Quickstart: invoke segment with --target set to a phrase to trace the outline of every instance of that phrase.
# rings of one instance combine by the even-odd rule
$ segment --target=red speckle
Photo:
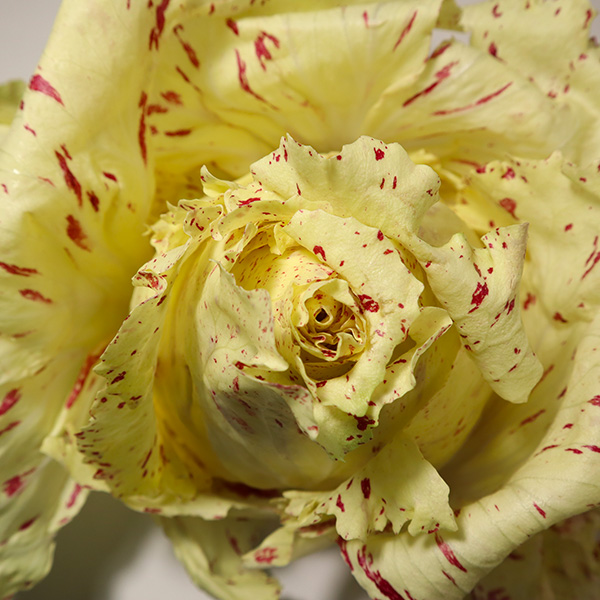
[[[475,306],[469,311],[469,314],[473,312],[478,309],[485,298],[488,295],[489,291],[487,283],[478,282],[475,290],[472,296],[471,304]]]
[[[164,134],[169,137],[181,137],[189,135],[192,131],[191,129],[180,129],[182,130],[169,131],[165,131]]]
[[[384,158],[385,154],[384,151],[378,148],[374,148],[375,157],[377,161],[378,161]]]
[[[3,487],[4,492],[8,497],[12,497],[22,489],[24,485],[24,482],[20,475],[17,475],[8,480],[4,482]]]
[[[569,231],[573,228],[573,224],[571,223],[570,223],[566,225],[564,229],[565,232]]]
[[[479,173],[485,173],[486,171],[486,166],[476,162],[462,159],[458,159],[455,161],[464,164],[470,165],[475,168],[476,172]]]
[[[111,382],[111,385],[114,384],[123,380],[126,374],[126,371],[122,371],[124,372],[120,372]]]
[[[394,46],[393,51],[395,51],[410,31],[413,25],[417,15],[417,10],[412,15],[408,23],[404,28]]]
[[[514,170],[510,167],[508,167],[506,172],[502,175],[502,179],[513,179],[515,178],[515,174]]]
[[[340,494],[338,494],[336,501],[336,506],[342,511],[340,512],[345,512],[345,507]]]
[[[398,177],[394,176],[392,187],[392,189],[396,189],[397,185],[397,178]]]
[[[383,189],[385,182],[385,178],[382,178],[382,180],[380,184],[380,189]]]
[[[277,549],[272,547],[267,547],[257,551],[255,554],[255,558],[256,562],[270,564],[277,556]]]
[[[594,257],[592,262],[588,269],[586,270],[581,279],[583,280],[592,270],[600,260],[600,252],[597,252]]]
[[[41,75],[37,74],[31,78],[29,85],[29,89],[40,92],[52,98],[59,103],[64,106],[64,104],[60,95],[56,89],[45,79]]]
[[[467,570],[459,561],[452,550],[444,540],[436,532],[435,537],[436,543],[438,547],[441,551],[449,563],[466,573]]]
[[[445,41],[440,44],[440,46],[431,54],[430,59],[436,58],[443,54],[451,45],[450,41]]]
[[[442,81],[450,76],[452,67],[453,67],[459,63],[455,61],[448,64],[439,71],[435,73],[436,81],[431,84],[427,87],[406,100],[402,105],[406,107],[422,96],[426,95],[433,91]]]
[[[276,49],[280,47],[279,40],[275,37],[263,31],[257,38],[254,43],[255,48],[255,52],[258,59],[263,70],[266,70],[266,66],[265,61],[273,59],[271,53],[266,46],[265,41],[267,39],[272,42]]]
[[[365,431],[369,425],[371,425],[375,424],[375,420],[368,417],[366,415],[361,417],[354,415],[354,417],[357,422],[357,428],[361,431]]]
[[[502,14],[499,10],[499,5],[497,4],[493,6],[492,13],[495,18],[497,18],[501,17],[503,13]]]
[[[72,160],[72,157],[69,152],[65,144],[62,144],[61,147],[65,155],[68,160]]]
[[[80,484],[76,484],[74,489],[66,505],[66,508],[72,508],[74,505],[83,488]]]
[[[349,556],[347,550],[347,542],[340,537],[338,537],[337,541],[338,545],[340,548],[341,553],[345,561],[348,565],[350,569],[350,571],[351,571],[355,570],[349,558]]]
[[[99,212],[99,199],[94,192],[88,190],[87,195],[89,200],[92,207],[95,212]]]
[[[546,518],[546,512],[539,506],[535,503],[533,503],[533,505],[540,515],[544,518]]]
[[[146,281],[151,288],[156,290],[160,288],[161,282],[159,278],[155,275],[147,271],[142,271],[135,277],[139,281]]]
[[[598,395],[589,400],[588,402],[593,405],[596,406],[600,407],[600,395]]]
[[[151,31],[149,41],[149,49],[151,50],[153,46],[158,50],[159,44],[159,39],[163,31],[165,23],[165,12],[171,0],[163,0],[161,4],[156,8],[156,23],[155,27]]]
[[[42,302],[48,304],[52,303],[52,300],[43,296],[40,292],[30,289],[23,289],[18,291],[21,295],[21,296],[29,300]]]
[[[235,51],[237,60],[238,70],[238,77],[240,85],[243,90],[262,102],[269,104],[264,98],[252,90],[249,84],[246,73],[246,64],[241,57],[237,48]],[[274,109],[276,107],[270,106]]]
[[[87,236],[83,231],[80,222],[72,215],[67,215],[67,234],[70,239],[79,247],[84,250],[90,251],[90,249],[86,243]]]
[[[517,218],[515,214],[516,204],[515,200],[514,200],[510,198],[503,198],[503,199],[499,201],[500,206],[510,213],[513,218]]]
[[[527,293],[527,294],[523,307],[524,311],[528,309],[530,305],[535,304],[536,300],[536,296],[530,293]]]
[[[325,386],[327,384],[327,380],[322,380],[324,381],[320,381],[316,382],[316,386],[317,388],[321,388]]]
[[[242,206],[248,206],[255,202],[260,201],[261,198],[259,197],[254,197],[244,200],[240,201],[238,205],[241,207]]]
[[[371,494],[371,486],[369,477],[361,480],[361,488],[363,495],[365,499],[369,499]]]
[[[91,369],[96,363],[100,355],[98,354],[89,354],[82,367],[74,384],[71,392],[66,402],[65,408],[70,409],[80,394],[83,388]]]
[[[24,129],[28,131],[34,135],[36,138],[37,136],[37,134],[35,130],[28,125],[26,123],[24,126]]]
[[[379,304],[371,297],[367,295],[358,295],[359,300],[361,305],[364,310],[371,312],[378,312],[380,308]]]
[[[578,455],[583,454],[583,453],[581,450],[572,448],[566,448],[565,451],[568,451]]]
[[[592,261],[597,251],[598,241],[599,240],[598,236],[595,236],[593,244],[593,249],[589,256],[588,257],[585,263],[586,266]]]
[[[497,58],[497,47],[495,43],[493,42],[491,42],[488,48],[488,53]]]
[[[455,579],[450,575],[443,570],[442,569],[442,574],[448,579],[456,586],[457,586]]]
[[[146,466],[152,454],[153,450],[153,448],[150,448],[150,449],[145,457],[145,458],[141,466],[141,469],[144,469]]]
[[[179,30],[183,30],[183,25],[179,24],[173,30],[175,34],[187,55],[188,58],[195,68],[200,68],[200,63],[196,53],[192,46],[181,38],[179,34]]]
[[[107,172],[103,172],[103,174],[106,178],[115,182],[117,182],[117,178],[114,174]]]
[[[387,580],[383,578],[380,572],[371,569],[371,567],[373,560],[371,555],[367,561],[366,550],[366,545],[361,548],[357,554],[358,563],[365,573],[368,578],[372,581],[380,592],[390,600],[404,600],[401,595],[397,592]]]
[[[36,269],[30,268],[19,267],[15,265],[9,264],[0,261],[0,267],[10,274],[13,275],[28,277],[35,274],[40,274]]]
[[[0,436],[8,432],[13,429],[19,425],[20,425],[21,421],[14,421],[7,426],[0,430]]]
[[[175,105],[183,105],[180,94],[174,91],[170,90],[161,93],[161,96],[168,102]]]
[[[499,89],[479,99],[473,103],[468,105],[463,106],[454,108],[436,111],[432,113],[435,116],[441,116],[451,114],[468,110],[480,105],[484,104],[503,93],[507,89],[511,86],[513,82],[509,82]]]
[[[553,318],[554,320],[562,323],[567,323],[568,321],[559,313],[561,312],[556,312],[553,316]]]
[[[534,421],[545,412],[546,412],[545,409],[544,409],[539,410],[539,411],[523,420],[520,424],[520,426],[530,423]]]
[[[233,19],[230,18],[226,20],[226,25],[233,31],[236,36],[239,36],[239,30],[237,24]]]
[[[79,206],[82,204],[82,189],[81,185],[70,169],[67,163],[67,158],[71,158],[63,147],[65,151],[65,155],[55,150],[55,156],[57,157],[61,170],[62,170],[64,179],[67,186],[77,197]]]
[[[296,183],[297,194],[300,196],[302,195],[302,193],[299,187],[298,183]]]
[[[384,239],[384,235],[382,231],[380,230],[378,230],[377,234],[377,238],[379,241],[383,241]]]
[[[19,530],[19,531],[23,531],[29,528],[37,519],[37,517],[34,517],[25,522],[20,525]]]
[[[541,453],[546,451],[550,449],[552,449],[558,447],[558,445],[554,444],[556,445],[550,445],[543,448],[542,449],[540,452]]]
[[[147,94],[143,91],[141,95],[140,100],[138,106],[142,109],[141,114],[138,131],[138,142],[144,163],[148,162],[147,161],[147,149],[145,135],[146,131],[145,118],[145,109],[147,101]]]
[[[587,28],[593,16],[593,13],[591,9],[587,9],[586,12],[586,18],[584,24],[584,29],[588,29]]]
[[[326,261],[326,255],[324,250],[322,246],[316,245],[313,248],[313,252],[315,255],[319,255],[321,256],[323,261]]]

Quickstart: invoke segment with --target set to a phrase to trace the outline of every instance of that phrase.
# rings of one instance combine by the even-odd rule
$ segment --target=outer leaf
[[[576,353],[568,389],[560,406],[560,411],[538,446],[538,450],[499,487],[474,501],[464,504],[457,519],[458,532],[412,538],[406,535],[373,537],[365,544],[350,541],[345,547],[346,555],[359,582],[374,596],[385,588],[391,593],[435,600],[461,598],[487,573],[500,563],[512,551],[536,533],[572,515],[584,512],[598,501],[600,491],[597,484],[600,467],[600,452],[595,442],[599,436],[596,400],[597,384],[600,371],[598,356],[600,337],[600,318],[597,318],[588,330]],[[450,479],[451,489],[457,484]]]
[[[597,159],[600,140],[600,99],[599,95],[600,83],[599,52],[589,38],[591,22],[595,12],[587,0],[560,1],[554,2],[534,1],[524,4],[514,0],[491,0],[473,6],[465,7],[462,22],[466,29],[472,32],[471,44],[485,51],[517,72],[528,78],[559,107],[564,109],[573,116],[571,120],[573,129],[566,151],[568,157],[584,164]],[[532,35],[542,27],[545,35]],[[552,45],[546,42],[552,38]]]
[[[469,597],[472,600],[484,600],[491,594],[513,600],[567,600],[574,598],[581,600],[598,600],[600,596],[600,567],[597,549],[597,534],[600,524],[597,509],[561,522],[547,530],[536,535],[509,555],[505,561],[477,585]]]
[[[169,169],[190,170],[192,160],[221,167],[237,176],[246,172],[248,164],[276,147],[279,137],[288,132],[301,142],[310,143],[320,151],[330,151],[353,141],[364,132],[367,115],[390,86],[410,84],[421,71],[429,49],[429,36],[437,20],[440,2],[436,0],[424,4],[414,0],[402,2],[329,2],[297,4],[288,0],[261,6],[247,1],[216,3],[212,12],[208,1],[194,13],[191,8],[171,4],[165,13],[173,34],[161,38],[159,72],[155,93],[149,97],[149,105],[157,107],[147,122],[156,129],[156,142]],[[342,75],[337,86],[328,85],[332,73]]]
[[[3,461],[3,480],[7,490],[21,490],[4,496],[1,527],[2,553],[8,557],[0,584],[1,594],[11,594],[27,582],[34,582],[47,572],[52,549],[51,539],[62,520],[76,513],[85,495],[73,496],[75,487],[62,470],[38,451],[44,437],[51,430],[63,407],[81,398],[94,358],[112,335],[128,306],[128,280],[147,251],[147,245],[140,237],[149,207],[151,186],[138,143],[138,102],[149,62],[133,58],[129,49],[139,47],[150,21],[134,10],[110,13],[81,3],[65,4],[41,67],[33,76],[0,154],[0,195],[2,202],[0,241],[0,344],[2,396],[4,403],[1,448],[11,447],[11,459]],[[111,48],[117,58],[98,60],[97,49],[106,45],[105,30],[115,32]],[[85,18],[96,25],[88,30],[78,27]],[[98,106],[104,106],[104,119],[98,119]],[[136,75],[129,75],[134,63]]]
[[[542,158],[570,139],[578,118],[565,108],[558,106],[525,77],[482,51],[453,41],[442,45],[431,55],[418,79],[409,85],[391,87],[372,110],[366,123],[365,132],[378,139],[400,141],[407,150],[427,149],[446,159],[466,161],[481,164],[510,152],[516,155]]]
[[[529,223],[528,259],[525,263],[524,281],[526,289],[527,308],[542,307],[546,317],[558,327],[568,328],[571,322],[589,319],[600,302],[600,293],[597,285],[600,256],[598,233],[600,222],[600,187],[596,165],[584,169],[567,164],[559,152],[542,161],[511,160],[489,163],[484,172],[473,174],[471,181],[476,194],[464,194],[465,202],[458,210],[465,220],[478,229],[491,217],[499,224],[509,224],[518,219]],[[540,335],[531,330],[530,335]]]

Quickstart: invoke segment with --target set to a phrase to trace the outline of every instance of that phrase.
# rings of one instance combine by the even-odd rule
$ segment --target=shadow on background
[[[127,567],[156,526],[150,517],[130,510],[107,494],[99,493],[92,493],[80,514],[58,534],[53,568],[48,576],[32,590],[18,594],[17,600],[108,600],[110,597],[108,589],[114,575]]]

